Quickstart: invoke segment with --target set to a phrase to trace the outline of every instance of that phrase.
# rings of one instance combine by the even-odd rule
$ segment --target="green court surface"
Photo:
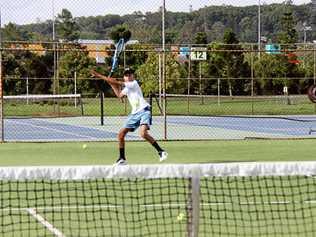
[[[1,195],[2,203],[0,218],[2,225],[1,236],[24,236],[171,236],[186,236],[187,226],[186,206],[189,195],[188,180],[179,178],[155,180],[133,179],[131,183],[126,180],[109,180],[105,179],[88,181],[81,180],[39,181],[29,182],[1,181],[0,185],[4,191]],[[231,178],[223,177],[201,179],[201,205],[200,236],[300,236],[312,236],[316,233],[315,222],[316,206],[311,198],[316,192],[315,187],[316,180],[312,177],[295,177],[278,179],[251,177]],[[304,140],[263,140],[158,142],[169,152],[169,158],[165,163],[210,163],[276,161],[316,161],[316,139],[306,139]],[[79,143],[0,143],[0,166],[45,166],[78,165],[106,165],[113,164],[117,157],[117,142],[99,142]],[[159,164],[158,158],[153,148],[145,142],[126,142],[126,150],[129,164]],[[184,216],[179,219],[180,213]]]
[[[218,162],[277,161],[311,161],[316,160],[316,139],[306,139],[304,140],[249,140],[227,141],[192,141],[160,142],[161,146],[169,152],[169,158],[165,163],[207,163]],[[116,142],[90,142],[86,143],[80,142],[75,143],[6,143],[0,144],[0,166],[16,166],[59,165],[108,165],[113,163],[118,157],[118,146]],[[127,158],[130,164],[159,164],[158,157],[153,147],[149,144],[145,142],[126,142],[126,152]],[[82,148],[85,143],[87,145],[85,149]]]
[[[150,237],[154,236],[179,237],[186,236],[187,224],[186,205],[189,194],[187,188],[189,180],[181,179],[146,180],[140,179],[131,184],[127,180],[121,181],[101,180],[95,182],[65,181],[25,183],[21,182],[10,184],[11,189],[16,188],[16,192],[3,194],[4,206],[9,205],[20,208],[2,209],[0,213],[2,217],[3,231],[5,237],[12,236],[12,223],[16,223],[15,236],[56,236],[60,237],[69,236],[146,236]],[[218,177],[214,179],[201,179],[200,237],[213,236],[245,236],[249,237],[258,236],[314,236],[316,229],[314,224],[315,218],[316,206],[310,203],[297,202],[311,197],[308,193],[315,184],[315,179],[310,179],[306,177],[287,179],[243,178],[229,179],[225,177]],[[25,192],[26,187],[32,188],[33,192]],[[46,229],[44,225],[49,223],[53,225]],[[183,217],[177,218],[181,212]],[[39,219],[44,216],[45,220]]]

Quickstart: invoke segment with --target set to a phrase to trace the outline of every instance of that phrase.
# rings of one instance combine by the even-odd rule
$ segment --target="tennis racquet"
[[[119,56],[124,49],[125,45],[125,41],[124,38],[120,38],[118,42],[116,43],[115,48],[115,52],[112,58],[112,63],[111,70],[108,76],[110,78],[116,69],[118,65]],[[117,87],[109,83],[109,84],[116,95],[117,93]],[[121,100],[123,103],[122,97]]]
[[[111,70],[108,76],[110,78],[116,69],[118,65],[119,57],[121,53],[124,49],[125,45],[125,40],[122,38],[121,37],[117,43],[116,42],[115,49],[116,47],[114,55],[112,58],[112,63]],[[115,90],[116,92],[117,88],[110,84],[111,87],[114,92]],[[124,102],[122,98],[121,99],[122,104]]]
[[[116,42],[115,49],[116,47],[114,55],[112,58],[112,63],[111,70],[109,76],[110,78],[112,74],[113,74],[116,69],[118,65],[119,57],[121,53],[124,49],[125,45],[125,40],[122,38],[121,37],[117,43]]]

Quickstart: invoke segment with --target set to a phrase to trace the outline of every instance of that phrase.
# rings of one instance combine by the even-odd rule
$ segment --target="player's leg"
[[[154,138],[149,134],[148,129],[149,131],[149,126],[146,124],[142,124],[140,127],[140,136],[151,144],[155,143],[156,142]],[[162,150],[159,146],[158,150],[160,151]]]
[[[119,132],[118,136],[119,146],[119,157],[117,161],[116,162],[117,165],[123,165],[127,164],[125,153],[125,137],[130,130],[129,128],[122,128]]]
[[[127,119],[124,126],[119,132],[118,136],[119,146],[119,154],[120,154],[118,159],[116,162],[117,165],[123,165],[127,164],[125,153],[125,136],[126,136],[128,132],[132,132],[137,128],[138,128],[140,122],[139,118],[135,115],[131,114]]]
[[[141,123],[140,130],[140,136],[151,144],[157,151],[159,155],[160,161],[166,160],[168,155],[168,154],[165,150],[161,148],[155,139],[150,135],[148,131],[149,131],[151,122],[151,118],[150,111],[144,111],[141,117],[140,125]]]

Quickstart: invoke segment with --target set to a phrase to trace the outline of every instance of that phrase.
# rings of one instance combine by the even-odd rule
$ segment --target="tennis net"
[[[54,95],[50,94],[38,94],[32,95],[11,95],[3,97],[4,109],[4,117],[49,117],[72,116],[82,116],[84,112],[81,94],[58,94]]]
[[[106,166],[44,167],[0,167],[0,236],[7,236],[149,236],[269,236],[316,236],[316,228],[316,162],[289,162],[287,163],[238,163],[216,164],[174,165],[143,165],[118,167]]]

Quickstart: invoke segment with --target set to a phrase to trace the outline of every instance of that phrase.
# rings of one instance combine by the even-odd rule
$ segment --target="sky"
[[[81,16],[91,16],[113,14],[117,14],[122,15],[132,13],[136,11],[140,11],[144,13],[150,11],[157,11],[162,4],[163,0],[0,0],[1,18],[1,24],[2,26],[10,22],[21,24],[33,23],[50,19],[60,13],[63,8],[70,10],[74,17]],[[177,11],[188,12],[191,5],[193,10],[197,10],[205,6],[218,5],[232,5],[236,6],[257,5],[259,1],[261,1],[261,4],[280,3],[284,0],[206,0],[165,0],[167,10],[172,11]],[[294,0],[293,3],[297,5],[308,3],[312,0]]]

